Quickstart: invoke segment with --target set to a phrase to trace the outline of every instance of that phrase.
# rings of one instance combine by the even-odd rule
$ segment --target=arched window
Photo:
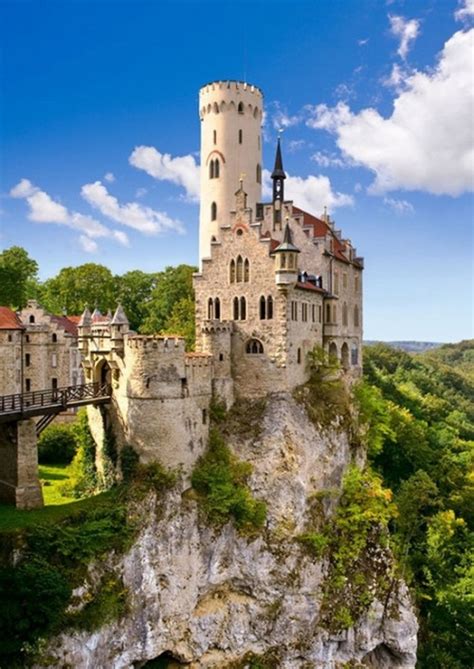
[[[54,333],[52,335],[52,342],[55,343],[57,342],[57,335],[58,334]]]
[[[353,344],[351,348],[351,363],[354,367],[358,365],[358,349],[357,345]]]
[[[260,296],[259,306],[259,310],[260,320],[262,320],[266,319],[266,300],[264,296]]]
[[[344,303],[342,309],[342,316],[343,326],[347,326],[348,324],[348,310],[347,305],[348,304]]]
[[[213,106],[213,109],[214,113],[219,113],[219,107],[217,103],[215,102]]]
[[[29,323],[35,323],[35,317],[34,315],[30,315],[29,318]]]
[[[354,310],[354,325],[355,327],[359,327],[360,323],[359,310],[358,305],[355,305]]]
[[[267,299],[267,319],[272,319],[273,317],[273,300],[272,296],[269,296]]]
[[[217,205],[214,201],[211,205],[211,221],[215,221],[217,218]]]
[[[301,354],[301,348],[298,348],[297,351],[297,363],[300,364],[301,364],[302,355]]]
[[[214,160],[211,160],[209,164],[209,178],[212,179],[213,179],[215,175],[214,170]]]
[[[240,300],[240,320],[246,320],[246,301],[245,297],[241,297]]]
[[[335,342],[332,342],[330,343],[328,353],[329,351],[329,357],[334,360],[337,360],[338,358],[338,351],[337,346]]]
[[[342,365],[344,369],[348,369],[349,365],[349,348],[346,342],[344,342],[341,348],[341,359]]]
[[[245,259],[244,266],[244,282],[249,282],[250,264],[248,259]]]
[[[237,258],[236,269],[236,282],[242,282],[243,278],[243,260],[240,254]]]
[[[261,184],[262,178],[262,174],[261,165],[259,164],[257,164],[256,171],[256,179],[257,183]]]
[[[238,105],[238,113],[240,114],[244,114],[244,106],[242,102],[241,101]]]
[[[213,319],[213,302],[212,298],[209,298],[208,301],[208,318],[209,320]]]
[[[239,144],[242,144],[243,138],[243,131],[240,129],[238,132],[238,140]]]
[[[326,323],[330,323],[331,321],[331,308],[329,304],[327,304],[326,307]]]
[[[220,300],[217,296],[214,301],[214,318],[218,320],[220,320],[221,316],[220,311]]]
[[[246,353],[250,355],[256,355],[263,354],[264,352],[263,344],[257,339],[249,339],[246,345]]]
[[[234,259],[232,259],[230,263],[230,283],[235,283],[236,277],[236,264]]]
[[[216,158],[214,162],[215,162],[214,169],[214,174],[215,178],[219,178],[220,174],[220,163],[218,159]]]
[[[216,130],[213,130],[213,140],[214,146],[217,142],[217,134]]]
[[[233,316],[234,320],[239,320],[239,299],[238,297],[234,297],[233,302]]]

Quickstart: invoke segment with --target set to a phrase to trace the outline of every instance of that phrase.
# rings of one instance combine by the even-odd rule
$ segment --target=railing
[[[111,395],[111,388],[110,384],[92,383],[81,385],[27,392],[12,395],[0,396],[0,415],[29,413],[32,412],[40,414],[42,409],[47,409],[55,407],[65,409],[76,404],[83,404],[92,403],[96,400],[109,398]]]

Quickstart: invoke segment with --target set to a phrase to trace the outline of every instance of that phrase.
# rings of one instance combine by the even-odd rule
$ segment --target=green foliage
[[[41,288],[41,304],[52,313],[61,313],[64,309],[70,314],[81,314],[87,303],[93,308],[97,307],[104,313],[116,304],[116,299],[113,276],[109,269],[102,265],[94,263],[87,263],[76,267],[68,267],[61,269],[57,276],[45,281]]]
[[[139,457],[138,453],[134,450],[132,446],[127,443],[120,451],[119,458],[120,456],[120,470],[124,481],[129,482],[134,476],[136,472],[138,465],[139,461]]]
[[[78,412],[76,421],[73,425],[74,434],[77,446],[76,453],[72,462],[72,474],[70,483],[67,484],[65,491],[72,496],[78,498],[93,494],[98,491],[98,482],[97,473],[95,465],[96,445],[89,428],[86,408],[82,409]]]
[[[4,305],[9,306],[15,309],[20,309],[25,306],[28,298],[35,296],[37,288],[37,278],[38,266],[35,260],[31,259],[25,249],[17,246],[13,246],[0,252],[0,305]]]
[[[45,429],[41,434],[38,440],[38,457],[40,463],[46,463],[69,464],[73,459],[76,449],[76,440],[74,430],[71,424],[52,424]]]
[[[112,621],[117,620],[123,617],[127,610],[127,589],[124,587],[122,579],[117,577],[111,572],[106,572],[102,577],[91,600],[77,613],[68,615],[68,620],[69,624],[77,628],[91,632],[99,629],[104,625]]]
[[[157,285],[158,273],[146,273],[139,270],[133,270],[122,275],[114,277],[115,293],[115,299],[121,303],[128,318],[132,330],[137,331],[147,316],[147,310],[153,291]]]
[[[234,456],[226,445],[220,433],[214,428],[210,432],[208,449],[204,455],[199,458],[192,475],[192,485],[198,493],[201,504],[209,520],[218,525],[225,524],[231,517],[239,529],[246,531],[262,527],[266,516],[266,505],[262,502],[255,499],[246,483],[251,473],[251,467],[249,463],[240,461]]]
[[[372,346],[365,350],[364,359],[365,386],[369,386],[375,400],[375,412],[365,411],[365,397],[359,402],[367,424],[379,430],[376,449],[369,449],[374,465],[382,474],[386,483],[394,490],[399,513],[393,524],[395,545],[404,573],[416,595],[420,615],[419,656],[418,666],[422,669],[460,669],[469,665],[474,652],[473,588],[474,510],[474,341],[466,341],[413,356],[382,345]]]
[[[323,556],[329,544],[329,539],[325,534],[318,532],[308,532],[298,536],[297,538],[300,543],[305,546],[310,554],[316,558],[319,558]]]

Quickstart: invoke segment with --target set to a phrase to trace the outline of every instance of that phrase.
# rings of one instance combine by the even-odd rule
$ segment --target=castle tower
[[[217,239],[219,226],[228,220],[229,212],[234,209],[235,195],[241,178],[247,195],[247,206],[255,211],[255,204],[261,200],[262,160],[262,148],[261,129],[263,106],[263,97],[260,89],[246,83],[231,81],[215,81],[201,88],[199,98],[199,111],[201,122],[201,187],[200,210],[200,259],[210,256],[210,245],[213,238]]]

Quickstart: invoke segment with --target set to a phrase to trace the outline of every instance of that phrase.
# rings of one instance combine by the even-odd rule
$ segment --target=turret
[[[271,176],[273,183],[273,230],[281,230],[282,224],[282,213],[284,198],[284,181],[286,177],[283,166],[281,150],[280,137],[278,137],[274,168]]]
[[[123,335],[129,331],[129,322],[121,304],[119,303],[115,312],[110,322],[110,330],[112,346],[115,348],[123,348]]]
[[[295,285],[298,279],[298,255],[300,251],[293,243],[291,229],[287,220],[285,227],[283,241],[273,252],[275,259],[275,280],[278,288],[284,289]]]
[[[239,180],[243,178],[247,199],[247,206],[255,212],[256,205],[261,199],[262,160],[261,141],[261,127],[263,108],[263,99],[261,91],[256,87],[245,83],[233,81],[216,81],[201,88],[199,98],[199,111],[201,122],[201,183],[200,214],[200,260],[210,256],[211,241],[219,239],[219,226],[229,221],[229,213],[234,207],[234,195],[239,186]]]
[[[87,336],[91,334],[92,317],[90,312],[87,306],[86,306],[82,314],[77,326],[78,334],[78,349],[83,352],[86,352],[88,348]]]

